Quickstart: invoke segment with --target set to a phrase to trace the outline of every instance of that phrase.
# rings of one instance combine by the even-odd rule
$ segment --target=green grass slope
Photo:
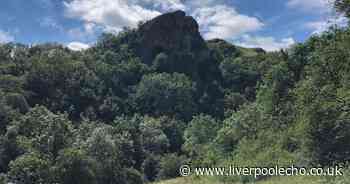
[[[258,184],[330,184],[324,179],[317,177],[307,177],[296,176],[292,177],[276,177],[261,181],[255,183]],[[203,178],[199,179],[189,178],[179,178],[177,179],[169,180],[165,181],[161,181],[153,184],[227,184],[229,183],[220,182],[216,180],[213,178]],[[232,183],[235,184],[242,184],[239,182],[237,183]],[[339,184],[344,184],[340,182]]]
[[[259,48],[247,48],[236,46],[223,40],[219,39],[215,39],[207,41],[207,46],[211,49],[217,51],[221,56],[225,58],[232,57],[252,57],[256,56],[260,53],[265,53],[265,51],[263,49]]]

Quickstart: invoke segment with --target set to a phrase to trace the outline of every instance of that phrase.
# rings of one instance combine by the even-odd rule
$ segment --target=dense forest
[[[75,52],[59,44],[26,45],[14,43],[0,44],[0,183],[29,184],[54,184],[139,184],[179,177],[178,168],[185,163],[194,166],[218,166],[233,163],[243,166],[262,166],[266,167],[295,165],[304,167],[346,165],[350,158],[350,28],[331,27],[328,31],[312,37],[305,42],[277,52],[266,52],[260,48],[252,49],[242,48],[218,39],[206,41],[200,35],[196,21],[181,11],[164,14],[141,24],[135,29],[127,28],[117,35],[103,34],[94,46],[85,51]],[[334,3],[337,11],[350,17],[350,3],[346,0],[339,0]],[[343,178],[329,178],[326,183],[350,183],[347,175]],[[231,177],[231,181],[242,181],[247,179]]]

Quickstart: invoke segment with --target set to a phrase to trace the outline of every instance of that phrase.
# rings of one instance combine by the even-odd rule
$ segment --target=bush
[[[4,174],[0,174],[0,184],[8,184],[7,176]]]
[[[189,120],[192,117],[196,110],[194,98],[194,85],[190,78],[189,78],[183,74],[173,73],[175,74],[160,73],[162,74],[153,74],[144,76],[141,81],[137,87],[135,96],[134,96],[136,107],[140,112],[151,115],[160,116],[168,115],[168,116],[180,118],[185,120]]]
[[[155,181],[159,172],[160,168],[160,161],[159,157],[153,155],[149,155],[145,160],[142,165],[142,169],[144,174],[147,181]]]
[[[182,156],[179,156],[175,154],[168,154],[161,158],[160,165],[160,170],[158,175],[158,179],[166,179],[175,178],[180,176],[180,174],[179,170],[184,163],[186,162],[186,158]]]
[[[64,149],[60,154],[60,155],[57,160],[57,164],[55,168],[57,175],[57,179],[59,183],[66,184],[75,184],[79,183],[90,184],[94,184],[96,183],[95,178],[95,174],[93,170],[93,166],[91,162],[83,151],[75,149]]]
[[[27,154],[17,158],[16,160],[11,162],[10,165],[10,170],[8,174],[9,178],[9,181],[18,184],[25,184],[42,183],[46,183],[50,182],[50,178],[51,176],[49,171],[50,169],[50,163],[49,161],[39,157],[38,154]]]
[[[142,177],[142,176],[139,171],[138,171],[134,169],[126,169],[125,174],[126,172],[126,177],[124,183],[127,184],[142,184],[144,183]]]

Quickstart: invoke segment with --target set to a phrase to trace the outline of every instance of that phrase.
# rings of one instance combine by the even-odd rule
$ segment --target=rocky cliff
[[[181,11],[173,12],[161,15],[141,25],[139,28],[141,46],[138,49],[138,53],[146,63],[150,63],[159,53],[169,53],[175,51],[182,51],[197,52],[201,50],[206,48],[206,44],[199,32],[199,27],[196,21],[191,16],[186,16],[185,12]]]

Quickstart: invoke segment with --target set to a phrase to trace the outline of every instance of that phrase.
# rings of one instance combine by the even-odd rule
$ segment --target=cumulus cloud
[[[312,34],[318,34],[323,32],[326,31],[329,26],[328,27],[328,22],[326,21],[312,21],[314,22],[309,22],[305,24],[305,28],[312,30]]]
[[[77,18],[91,24],[104,26],[105,31],[118,32],[124,27],[137,27],[138,22],[151,19],[165,12],[181,9],[187,11],[189,15],[194,16],[199,22],[201,31],[206,39],[216,38],[231,39],[245,33],[258,30],[264,25],[256,18],[240,14],[232,7],[226,6],[223,1],[205,0],[193,0],[189,1],[179,0],[99,0],[74,0],[64,2],[64,4],[66,11],[66,15],[72,18]],[[220,5],[217,3],[223,3]]]
[[[82,27],[78,27],[72,28],[68,30],[67,31],[68,35],[72,38],[80,40],[86,39],[90,39],[95,37],[95,33],[100,30],[104,28],[102,28],[93,23],[85,23]]]
[[[140,0],[137,2],[144,5],[142,6],[152,7],[161,11],[181,10],[185,10],[186,9],[186,5],[180,0]]]
[[[124,27],[136,27],[139,22],[151,19],[163,13],[180,9],[186,11],[188,15],[192,16],[198,21],[202,35],[207,39],[219,38],[229,40],[239,40],[239,45],[246,47],[260,47],[268,51],[274,51],[282,48],[286,48],[295,43],[294,38],[287,38],[279,40],[272,37],[253,37],[248,34],[264,28],[264,23],[257,18],[239,13],[235,8],[226,4],[224,0],[71,0],[64,2],[66,16],[82,20],[85,24],[80,30],[93,32],[96,26],[103,27],[104,31],[118,32]],[[290,0],[289,6],[294,7],[301,6],[303,1],[305,6],[313,8],[315,2],[321,0],[310,0],[314,3],[308,3],[304,1]],[[73,49],[78,48],[87,48],[88,46],[75,43],[76,44],[70,44]],[[78,30],[72,30],[70,34],[77,35],[84,35]]]
[[[201,27],[201,32],[202,30],[203,36],[207,39],[219,38],[226,39],[232,39],[244,33],[258,30],[264,25],[257,18],[251,17],[237,13],[233,8],[227,6],[221,5],[216,5],[218,6],[200,8],[196,9],[193,14],[196,18]]]
[[[119,32],[124,26],[131,27],[135,27],[140,22],[154,17],[161,14],[159,11],[157,11],[145,8],[140,5],[134,0],[129,1],[121,0],[75,0],[68,2],[63,2],[66,9],[66,15],[73,18],[78,18],[88,23],[92,23],[99,24],[105,26],[107,30]]]
[[[305,28],[312,31],[312,34],[317,34],[321,33],[325,31],[330,27],[334,25],[336,25],[342,27],[346,25],[347,25],[347,21],[345,17],[343,15],[339,15],[335,16],[334,12],[333,7],[334,0],[288,0],[287,2],[287,6],[291,8],[298,9],[309,12],[314,13],[318,13],[321,19],[316,21],[308,22],[304,23],[304,28]]]
[[[338,17],[334,19],[330,19],[329,21],[318,21],[308,22],[305,24],[305,28],[309,29],[313,31],[312,34],[319,34],[325,31],[330,27],[335,25],[341,27],[343,27],[347,25],[347,18],[343,17]]]
[[[14,37],[8,33],[1,30],[0,31],[0,43],[6,43],[14,41]]]
[[[41,27],[45,27],[58,30],[61,31],[65,30],[64,29],[63,26],[58,23],[53,17],[46,17],[38,19],[39,23],[39,24]]]
[[[90,46],[90,45],[84,43],[78,42],[72,42],[68,44],[67,47],[72,50],[75,51],[80,51],[88,49]]]
[[[294,39],[290,37],[288,38],[284,38],[280,40],[278,40],[272,37],[255,37],[248,35],[244,35],[238,43],[235,43],[238,45],[249,48],[262,48],[267,51],[278,51],[278,50],[287,48],[296,43]]]
[[[310,11],[318,13],[323,13],[331,11],[331,1],[329,0],[290,0],[287,2],[287,6],[291,8],[295,8],[300,9],[306,11]]]

